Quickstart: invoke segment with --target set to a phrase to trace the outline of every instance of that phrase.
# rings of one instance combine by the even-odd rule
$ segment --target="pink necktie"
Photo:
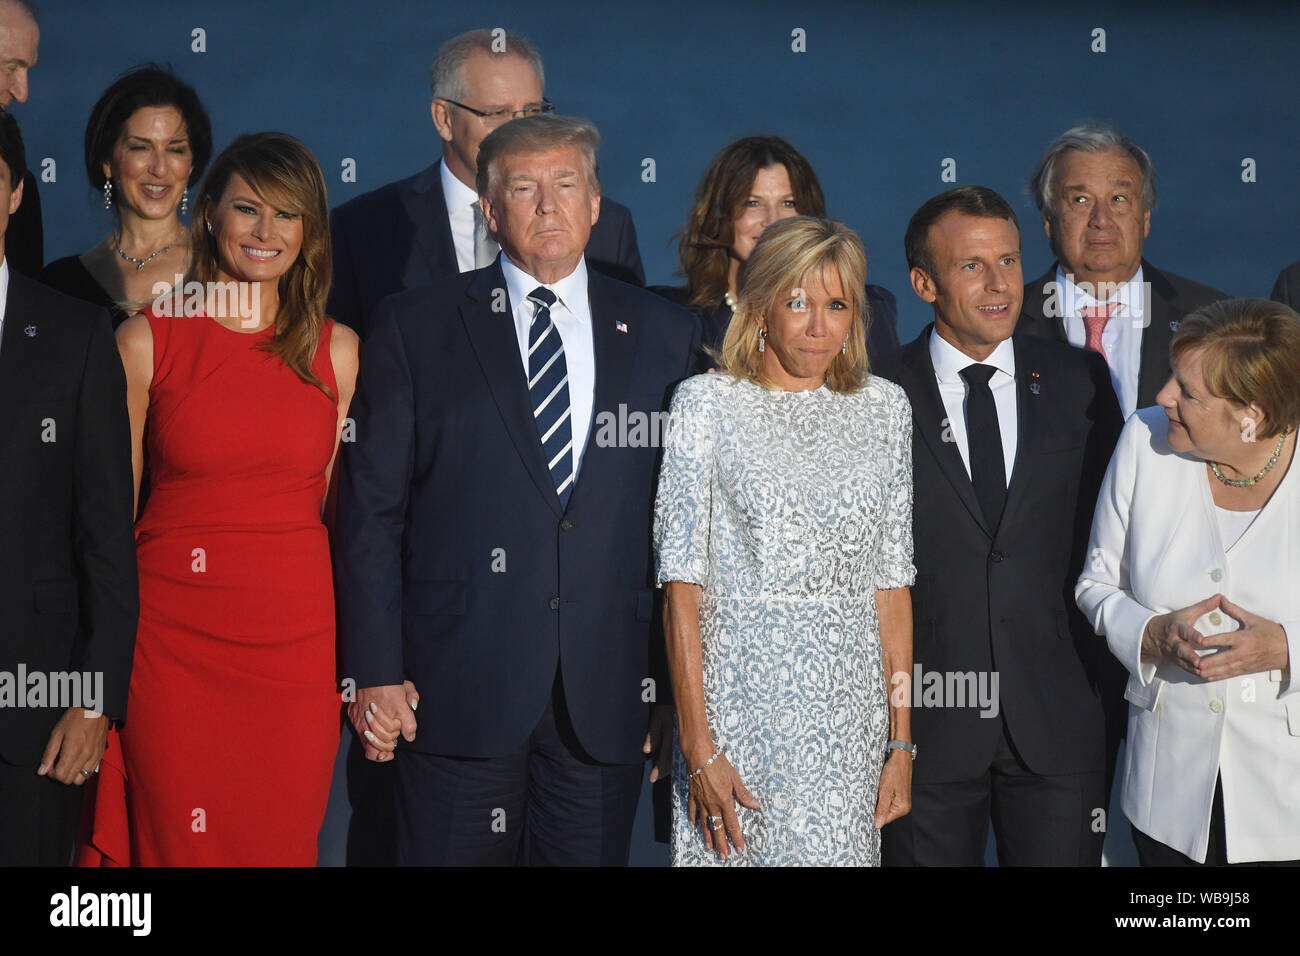
[[[1081,311],[1086,330],[1085,348],[1099,353],[1109,361],[1108,357],[1102,345],[1102,337],[1105,327],[1119,305],[1116,301],[1105,305],[1093,307],[1086,307]]]

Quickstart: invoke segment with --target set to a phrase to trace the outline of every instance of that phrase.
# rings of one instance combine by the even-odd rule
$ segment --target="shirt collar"
[[[958,349],[939,335],[936,327],[932,332],[929,345],[931,359],[938,381],[946,383],[964,381],[960,375],[960,371],[976,361]],[[1014,379],[1015,373],[1015,360],[1012,339],[1008,337],[999,343],[991,354],[981,364],[991,365]]]
[[[9,270],[8,257],[6,255],[0,262],[0,322],[4,321],[7,303],[7,295],[9,283]]]
[[[544,285],[556,294],[558,303],[577,315],[576,305],[587,292],[588,281],[585,257],[580,258],[577,266],[571,273],[553,283],[542,283],[518,267],[503,251],[500,259],[510,301],[515,308],[526,300],[529,294],[540,285]]]
[[[454,215],[477,203],[478,199],[476,192],[464,184],[448,169],[445,159],[439,160],[440,175],[446,207],[449,215]]]
[[[1115,290],[1116,294],[1103,300],[1098,299],[1083,287],[1075,284],[1073,276],[1065,273],[1063,266],[1058,263],[1056,274],[1057,287],[1062,291],[1062,306],[1065,315],[1075,317],[1080,316],[1084,308],[1095,308],[1106,303],[1115,302],[1122,304],[1128,315],[1139,318],[1143,313],[1143,270],[1141,264],[1132,278]]]

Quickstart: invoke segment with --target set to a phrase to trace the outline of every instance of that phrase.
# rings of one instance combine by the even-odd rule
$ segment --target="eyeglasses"
[[[508,120],[535,116],[554,112],[555,106],[544,98],[540,105],[529,106],[519,110],[504,109],[486,112],[474,108],[467,105],[444,97],[444,101],[469,112],[483,119],[491,124],[501,123]]]

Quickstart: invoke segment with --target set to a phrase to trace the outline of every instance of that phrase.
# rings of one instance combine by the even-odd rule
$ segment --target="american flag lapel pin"
[[[616,327],[617,331],[624,334],[628,333],[628,327],[626,323],[622,321],[616,321]]]
[[[1039,395],[1041,391],[1041,386],[1039,380],[1040,376],[1038,371],[1031,371],[1031,381],[1029,385],[1029,388],[1032,394]]]

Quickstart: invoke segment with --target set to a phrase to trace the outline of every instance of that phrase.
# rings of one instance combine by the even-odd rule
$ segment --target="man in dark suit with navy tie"
[[[498,250],[478,209],[475,183],[478,147],[487,134],[512,118],[542,114],[554,108],[544,98],[544,72],[541,57],[525,37],[499,30],[482,29],[459,35],[441,46],[431,70],[432,119],[444,146],[440,161],[413,176],[357,197],[335,209],[330,217],[335,270],[327,312],[365,337],[371,327],[374,310],[382,297],[491,264]],[[644,285],[645,278],[630,213],[623,205],[602,198],[599,218],[592,228],[586,252],[587,265],[623,281]]]
[[[1030,189],[1045,232],[1057,261],[1039,279],[1026,283],[1020,331],[1065,342],[1100,353],[1106,361],[1123,416],[1154,404],[1156,394],[1170,378],[1169,344],[1183,316],[1206,304],[1227,297],[1224,292],[1153,266],[1142,255],[1157,197],[1153,161],[1137,142],[1109,127],[1094,124],[1070,128],[1049,145],[1031,180]]]
[[[11,268],[6,241],[8,221],[23,200],[24,147],[13,116],[0,111],[0,501],[0,604],[4,617],[0,632],[0,866],[68,865],[73,850],[83,785],[95,775],[111,721],[125,716],[138,612],[136,565],[132,517],[133,491],[125,376],[106,311],[50,290]]]
[[[911,690],[913,740],[917,743],[910,814],[882,829],[885,865],[981,865],[991,820],[1001,865],[1099,865],[1105,826],[1104,739],[1099,683],[1104,647],[1073,604],[1073,588],[1082,565],[1096,495],[1122,422],[1101,356],[1039,337],[1012,334],[1021,308],[1020,233],[1014,212],[1002,197],[985,187],[960,187],[927,201],[910,220],[905,243],[914,292],[934,308],[935,324],[879,364],[875,371],[905,388],[913,411],[915,585],[912,590],[915,666],[901,684]]]
[[[361,689],[348,711],[373,760],[396,764],[398,863],[626,865],[647,747],[661,755],[669,738],[663,704],[667,687],[654,617],[649,532],[659,453],[653,432],[611,427],[617,421],[651,423],[667,409],[671,388],[692,369],[700,330],[694,317],[657,296],[588,268],[582,251],[602,211],[595,162],[596,130],[586,121],[542,115],[503,125],[482,142],[477,183],[487,222],[503,251],[490,266],[384,300],[363,346],[359,387],[353,410],[357,436],[342,455],[336,540],[336,582],[344,676]]]

